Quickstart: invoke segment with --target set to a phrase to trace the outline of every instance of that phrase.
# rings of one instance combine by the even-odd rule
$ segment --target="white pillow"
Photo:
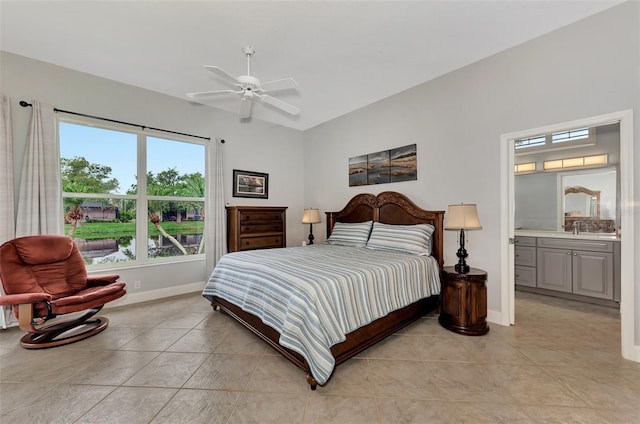
[[[330,236],[326,241],[328,244],[345,246],[360,247],[364,247],[368,240],[372,225],[372,221],[365,221],[367,222],[353,223],[336,222]]]
[[[369,239],[366,245],[367,248],[379,250],[407,253],[426,256],[431,255],[432,241],[432,235],[435,230],[434,226],[427,224],[403,225],[392,225],[375,222]]]

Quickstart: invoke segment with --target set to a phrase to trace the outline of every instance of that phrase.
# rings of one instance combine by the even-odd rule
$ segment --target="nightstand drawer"
[[[240,250],[248,250],[269,248],[284,247],[283,239],[282,236],[265,236],[263,237],[242,237],[240,243]]]

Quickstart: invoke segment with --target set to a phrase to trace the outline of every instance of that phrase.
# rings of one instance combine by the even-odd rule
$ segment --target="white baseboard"
[[[511,324],[507,321],[509,320],[504,321],[504,313],[503,315],[500,311],[492,310],[488,310],[487,313],[487,321],[494,324],[505,326],[509,326]]]
[[[623,355],[624,358],[636,362],[640,362],[640,345],[634,345],[630,350],[631,355],[626,357]]]
[[[201,282],[198,282],[176,286],[154,290],[140,292],[138,293],[128,293],[120,299],[110,302],[103,307],[105,309],[129,305],[168,297],[191,293],[201,292],[205,285],[205,281]]]

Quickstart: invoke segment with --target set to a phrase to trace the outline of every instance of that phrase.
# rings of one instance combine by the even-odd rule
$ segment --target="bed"
[[[228,314],[305,372],[307,381],[312,389],[327,382],[336,366],[437,308],[439,304],[439,272],[443,264],[443,211],[429,211],[420,208],[402,194],[395,192],[383,192],[378,195],[360,194],[352,198],[341,211],[326,213],[328,243],[311,246],[241,252],[225,255],[215,267],[203,292],[214,308]],[[381,235],[385,230],[407,228],[413,233],[414,228],[430,227],[430,254],[413,255],[384,249],[374,249],[374,232]],[[346,228],[357,228],[372,224],[370,247],[335,242]],[[266,285],[273,285],[275,294],[265,292]],[[372,279],[383,273],[391,273],[380,281]],[[363,301],[367,296],[379,300]],[[365,255],[370,263],[365,265]]]

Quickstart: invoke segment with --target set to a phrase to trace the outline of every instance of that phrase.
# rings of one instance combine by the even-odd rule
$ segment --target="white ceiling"
[[[617,0],[526,1],[522,0],[370,1],[70,1],[14,1],[0,0],[0,49],[6,51],[181,98],[188,92],[227,89],[227,85],[201,65],[217,65],[234,75],[246,74],[246,60],[241,47],[250,44],[257,50],[252,60],[252,74],[265,81],[291,76],[299,83],[297,90],[282,91],[272,94],[301,108],[300,115],[292,116],[263,104],[254,104],[252,119],[259,119],[302,130],[307,129],[598,12],[621,2]],[[214,97],[204,104],[235,112],[239,109],[239,97]]]

